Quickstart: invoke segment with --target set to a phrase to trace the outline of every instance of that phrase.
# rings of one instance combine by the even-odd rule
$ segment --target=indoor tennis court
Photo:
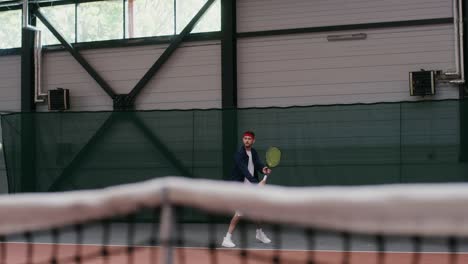
[[[0,0],[0,264],[130,263],[225,264],[468,264],[468,100],[466,41],[468,2],[462,0],[101,0]]]

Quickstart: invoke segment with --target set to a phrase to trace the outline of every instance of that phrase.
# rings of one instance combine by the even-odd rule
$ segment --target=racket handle
[[[265,180],[266,181],[268,177],[269,176],[265,175],[264,176],[263,180]]]

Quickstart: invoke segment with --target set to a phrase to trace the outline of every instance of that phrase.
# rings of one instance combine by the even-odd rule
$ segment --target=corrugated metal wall
[[[221,107],[220,42],[205,42],[187,43],[178,49],[137,98],[136,103],[137,109],[164,109],[217,108]],[[112,110],[113,103],[111,99],[72,57],[69,53],[65,52],[49,53],[44,58],[44,90],[52,89],[59,87],[70,89],[72,109],[76,111],[87,110]],[[97,71],[118,94],[125,94],[129,92],[164,51],[167,45],[162,46],[146,46],[126,48],[103,49],[82,52],[84,56]],[[45,110],[45,106],[39,109]]]
[[[7,174],[5,160],[3,149],[2,131],[1,127],[2,129],[1,121],[0,123],[0,194],[9,192],[8,191],[8,187]]]
[[[20,111],[21,107],[21,84],[20,80],[21,70],[21,57],[16,55],[10,56],[0,56],[0,111]]]
[[[264,37],[252,37],[240,39],[238,47],[238,94],[240,107],[364,103],[421,100],[421,97],[410,97],[408,72],[422,69],[447,71],[455,69],[453,25],[433,25],[431,26],[413,26],[392,28],[327,32]],[[238,32],[244,32],[367,23],[404,21],[409,20],[452,17],[452,1],[418,0],[413,1],[391,0],[356,0],[352,1],[338,0],[318,1],[296,0],[291,1],[271,0],[238,0]],[[437,83],[437,94],[423,99],[437,99],[458,98],[458,87],[444,83]],[[326,37],[330,35],[363,33],[367,34],[367,39],[361,40],[329,42]]]
[[[379,22],[400,21],[433,18],[449,17],[452,16],[452,6],[451,1],[425,0],[413,0],[411,1],[399,0],[316,0],[312,1],[308,0],[237,0],[238,28],[238,32],[244,32],[312,27]]]
[[[327,42],[327,35],[345,33],[341,32],[246,38],[239,41],[238,79],[239,87],[239,107],[332,104],[385,102],[394,101],[421,100],[421,97],[410,97],[408,72],[422,69],[431,70],[446,70],[454,68],[453,34],[451,25],[399,28],[352,31],[356,33],[366,33],[368,38],[364,40]],[[458,90],[456,86],[438,83],[436,95],[426,99],[435,99],[458,98]]]

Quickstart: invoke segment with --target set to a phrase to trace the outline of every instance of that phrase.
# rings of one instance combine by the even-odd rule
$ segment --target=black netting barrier
[[[466,161],[466,122],[462,119],[466,117],[467,101],[447,100],[438,101],[300,107],[278,108],[261,108],[230,110],[180,110],[166,111],[17,113],[2,115],[2,129],[10,192],[14,193],[28,191],[42,192],[97,188],[170,175],[179,175],[197,178],[224,179],[232,164],[223,164],[223,157],[231,157],[235,150],[222,146],[230,142],[241,145],[242,131],[254,130],[258,138],[254,146],[263,158],[268,146],[278,146],[282,151],[282,160],[269,179],[270,184],[293,186],[381,184],[392,183],[449,182],[465,181],[468,176],[468,167]],[[227,124],[237,122],[236,126],[223,126],[223,121]],[[225,130],[235,128],[235,132]],[[223,171],[223,165],[229,169]]]

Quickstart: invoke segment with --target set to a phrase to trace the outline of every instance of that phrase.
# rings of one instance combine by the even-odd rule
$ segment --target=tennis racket
[[[279,148],[277,147],[271,146],[273,147],[269,147],[266,152],[266,161],[267,165],[269,168],[273,168],[279,165],[281,158],[281,152]],[[267,178],[267,175],[264,175],[264,180],[268,179]]]

